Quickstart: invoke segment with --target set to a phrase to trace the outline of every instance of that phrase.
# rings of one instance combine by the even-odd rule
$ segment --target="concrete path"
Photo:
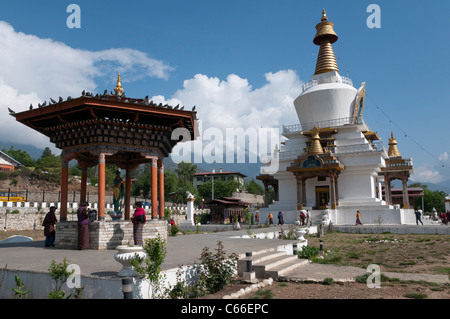
[[[37,272],[48,272],[51,261],[61,262],[65,256],[70,264],[76,264],[80,266],[82,275],[104,277],[115,277],[122,267],[114,258],[115,250],[70,250],[51,248],[44,248],[44,241],[0,244],[0,268],[4,269]],[[177,268],[181,265],[190,265],[199,261],[203,248],[207,246],[213,253],[217,247],[217,243],[221,242],[227,255],[234,253],[244,256],[246,252],[255,252],[273,248],[278,249],[296,242],[292,240],[270,239],[244,239],[235,237],[244,236],[250,234],[245,230],[239,231],[230,231],[185,235],[173,237],[169,236],[167,240],[167,255],[162,266],[163,270],[167,270]],[[290,280],[315,280],[319,281],[330,277],[337,281],[342,280],[352,280],[357,276],[363,275],[367,270],[354,267],[341,267],[329,265],[308,264],[287,275]],[[448,276],[413,274],[383,273],[388,276],[399,277],[404,280],[423,280],[442,283],[448,282]],[[281,227],[276,226],[268,228],[253,229],[252,232],[260,233],[279,232]],[[403,231],[417,229],[417,226],[396,226],[395,229]],[[434,234],[439,230],[447,227],[440,225],[428,230]]]

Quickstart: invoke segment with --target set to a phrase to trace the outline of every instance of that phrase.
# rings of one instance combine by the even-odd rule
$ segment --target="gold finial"
[[[326,13],[325,9],[323,9],[321,21],[323,22],[324,21],[328,21],[326,14]]]
[[[114,92],[119,96],[121,96],[124,90],[123,89],[121,83],[121,77],[119,72],[118,77],[117,84],[115,88],[114,87]]]
[[[401,157],[401,155],[399,151],[397,146],[397,142],[393,135],[393,132],[391,132],[391,137],[389,140],[389,145],[388,156],[391,157]]]
[[[314,125],[314,127],[311,131],[311,139],[310,137],[311,144],[308,151],[308,154],[323,154],[323,149],[320,142],[320,134],[319,136],[320,129],[320,125],[317,129]]]
[[[326,15],[325,9],[323,9],[321,21],[316,27],[317,32],[313,40],[314,44],[319,45],[320,47],[317,61],[316,66],[315,75],[332,71],[339,71],[333,49],[331,44],[337,41],[338,37],[333,28],[335,24],[329,21]]]

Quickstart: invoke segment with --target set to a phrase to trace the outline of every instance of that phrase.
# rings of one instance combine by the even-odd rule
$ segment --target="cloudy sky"
[[[403,156],[413,158],[415,167],[414,181],[438,183],[450,179],[449,105],[450,95],[448,88],[448,37],[450,4],[446,1],[366,1],[234,0],[224,1],[209,0],[175,1],[102,1],[22,0],[18,1],[3,1],[0,16],[0,110],[5,115],[0,118],[0,140],[4,142],[28,144],[43,148],[50,145],[48,139],[15,122],[8,114],[7,107],[19,112],[51,98],[80,96],[82,90],[97,92],[113,89],[120,71],[126,95],[139,98],[148,95],[158,102],[180,103],[190,110],[195,104],[203,130],[214,128],[224,132],[228,128],[256,129],[275,128],[299,123],[292,102],[301,92],[301,84],[308,81],[314,72],[318,49],[312,42],[322,9],[326,9],[330,21],[334,22],[339,41],[333,45],[341,75],[350,77],[357,88],[366,81],[367,100],[364,118],[373,131],[377,131],[387,147],[391,131],[399,142],[398,146]],[[380,28],[370,28],[366,21],[372,13],[366,9],[373,2],[380,7]],[[80,12],[68,10],[70,4],[76,4]],[[72,28],[74,21],[80,26]]]

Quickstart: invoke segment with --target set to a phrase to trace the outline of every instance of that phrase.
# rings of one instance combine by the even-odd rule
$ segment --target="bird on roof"
[[[184,106],[183,105],[180,109],[180,110],[184,110]]]
[[[194,108],[193,106],[192,111],[195,111],[196,110],[196,106],[194,104]]]
[[[44,103],[42,105],[44,108],[47,104],[47,103],[45,100]]]
[[[85,96],[86,92],[84,89],[82,92],[82,96]]]
[[[51,103],[56,104],[57,103],[54,99],[50,98]]]
[[[15,110],[14,112],[11,108],[8,107],[8,110],[10,114],[15,114]]]
[[[33,109],[33,105],[31,104],[30,103],[29,109],[32,110]]]
[[[59,97],[59,103],[63,102],[63,98],[61,97]]]
[[[179,107],[179,103],[178,105],[174,107],[174,109],[178,109]]]

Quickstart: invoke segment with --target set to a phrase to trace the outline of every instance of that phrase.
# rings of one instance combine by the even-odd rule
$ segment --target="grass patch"
[[[449,277],[450,275],[450,267],[440,267],[436,269],[437,272],[448,275]]]
[[[425,294],[412,292],[410,293],[406,293],[404,296],[404,297],[414,299],[426,299],[428,296]]]
[[[257,291],[253,297],[250,299],[273,299],[274,297],[274,295],[272,291],[268,289],[266,290],[261,290]]]

